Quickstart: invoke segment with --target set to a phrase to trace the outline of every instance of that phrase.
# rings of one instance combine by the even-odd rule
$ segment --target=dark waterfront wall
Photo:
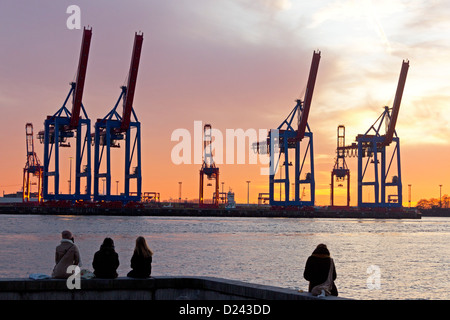
[[[422,215],[422,216],[437,217],[450,217],[450,208],[435,208],[431,209],[421,209],[420,211]]]
[[[133,279],[129,278],[105,279],[80,279],[80,289],[67,289],[66,280],[54,279],[35,280],[29,279],[0,279],[0,300],[315,300],[319,299],[334,300],[349,300],[338,297],[330,297],[319,298],[307,293],[298,292],[294,290],[270,286],[246,283],[239,281],[208,277],[156,277],[148,279]]]
[[[260,206],[238,207],[233,209],[217,208],[207,208],[175,206],[174,207],[154,206],[139,205],[133,206],[114,206],[105,204],[101,205],[61,205],[57,206],[43,205],[18,204],[0,205],[0,214],[31,214],[54,215],[97,215],[120,216],[170,216],[225,217],[274,217],[297,218],[364,218],[387,219],[420,219],[421,215],[418,210],[402,208],[398,209],[368,209],[346,208],[312,208],[308,207],[300,208],[274,208]]]

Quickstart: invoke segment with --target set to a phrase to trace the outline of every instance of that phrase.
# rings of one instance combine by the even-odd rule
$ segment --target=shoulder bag
[[[313,287],[311,291],[312,295],[317,296],[323,294],[326,296],[330,295],[331,293],[333,282],[333,277],[334,263],[333,259],[330,258],[330,267],[327,280],[323,283],[314,287]]]

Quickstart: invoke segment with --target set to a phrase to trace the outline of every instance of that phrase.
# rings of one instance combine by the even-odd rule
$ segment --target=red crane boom
[[[407,74],[409,67],[409,61],[403,60],[402,66],[400,74],[396,93],[394,101],[390,120],[383,144],[385,146],[389,145],[392,141],[394,133],[400,107],[402,97],[405,85]]]
[[[143,40],[143,34],[139,35],[135,32],[135,36],[133,49],[128,78],[128,82],[124,101],[123,110],[122,121],[119,132],[123,132],[127,131],[129,127],[132,110],[136,84],[137,77],[142,46]]]
[[[296,141],[301,141],[304,137],[308,119],[313,93],[317,75],[320,59],[320,51],[313,53],[313,57],[312,61],[308,80],[305,95],[303,106],[303,109],[301,114],[299,123],[298,128]]]
[[[77,128],[79,122],[81,106],[86,74],[88,59],[92,34],[92,29],[88,29],[84,28],[83,33],[82,43],[79,60],[75,89],[73,97],[72,111],[71,116],[69,127],[70,130]]]

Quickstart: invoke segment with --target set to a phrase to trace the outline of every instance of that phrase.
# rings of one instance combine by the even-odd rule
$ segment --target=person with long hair
[[[151,263],[152,265],[152,258],[153,252],[148,246],[146,241],[144,237],[140,236],[136,239],[135,247],[131,261],[131,266],[132,270],[127,274],[128,277],[137,278],[146,278],[150,277],[152,268]]]
[[[330,269],[332,267],[331,273],[330,286],[329,290],[329,294],[334,296],[338,296],[338,291],[334,281],[337,276],[334,261],[330,256],[330,252],[325,244],[319,244],[313,252],[311,256],[308,257],[305,268],[304,273],[304,278],[309,282],[309,286],[308,291],[313,292],[314,287],[325,283],[329,275]]]

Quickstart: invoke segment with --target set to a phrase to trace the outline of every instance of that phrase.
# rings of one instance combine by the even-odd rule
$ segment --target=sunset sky
[[[400,138],[404,205],[408,202],[408,184],[412,185],[412,203],[424,198],[439,197],[439,185],[442,184],[442,194],[450,194],[450,114],[447,110],[450,97],[450,7],[449,1],[290,0],[211,0],[51,1],[26,1],[4,0],[0,2],[0,135],[0,192],[10,193],[21,189],[22,171],[26,160],[25,123],[32,122],[36,133],[43,128],[44,119],[60,108],[74,80],[78,62],[82,30],[68,30],[66,22],[70,15],[65,11],[70,4],[81,8],[81,26],[92,26],[92,39],[83,102],[92,124],[111,110],[126,82],[135,31],[143,31],[144,41],[134,103],[134,109],[142,126],[143,191],[160,191],[162,199],[178,198],[178,182],[182,180],[182,198],[198,198],[200,164],[173,164],[170,153],[177,143],[170,139],[176,129],[186,129],[193,134],[195,120],[208,123],[225,134],[226,129],[275,129],[295,106],[295,99],[303,99],[313,52],[320,49],[321,60],[308,123],[314,135],[317,205],[328,205],[330,198],[330,174],[334,164],[337,125],[345,125],[347,145],[368,129],[382,112],[385,105],[392,106],[402,61],[408,59],[410,65],[396,129]],[[258,192],[268,192],[268,177],[260,174],[262,164],[219,164],[224,189],[234,191],[238,202],[247,201],[247,180],[250,180],[250,202],[257,203]],[[352,174],[351,204],[356,204],[356,157],[347,160]],[[61,159],[66,182],[69,168],[69,155],[63,155]],[[37,156],[43,161],[43,146],[35,140]],[[119,164],[117,178],[122,189],[122,169]],[[62,191],[67,192],[67,183],[62,181]]]

